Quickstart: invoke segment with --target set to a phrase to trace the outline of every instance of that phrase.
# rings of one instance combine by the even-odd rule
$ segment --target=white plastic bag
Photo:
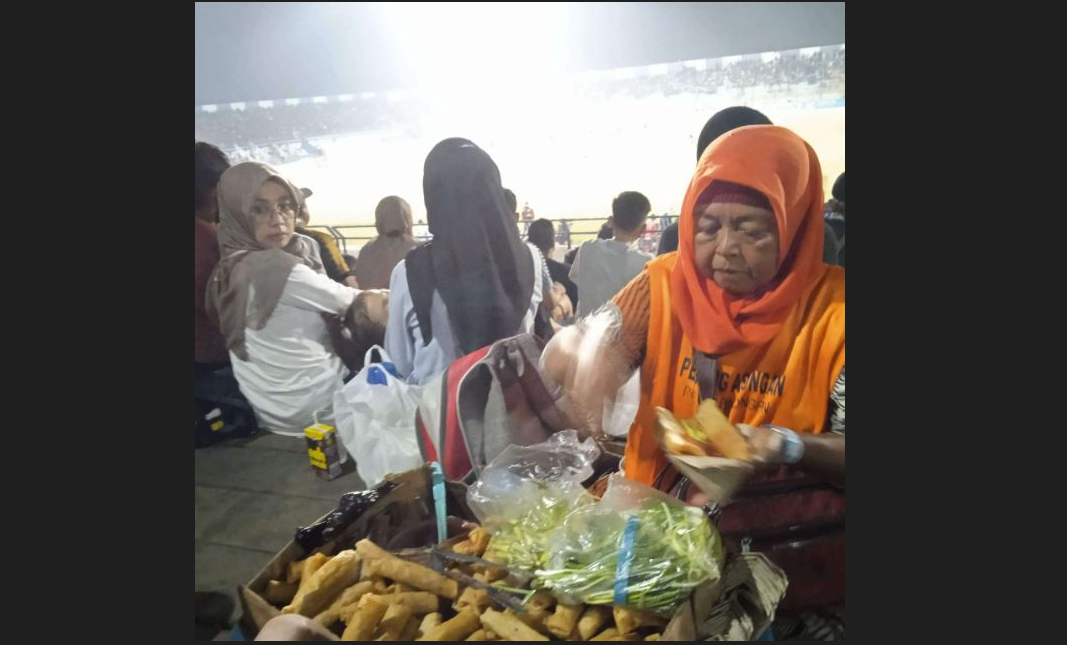
[[[334,396],[335,419],[341,441],[355,461],[358,474],[368,487],[376,487],[389,473],[399,473],[421,466],[423,462],[415,427],[418,403],[418,389],[405,383],[398,375],[388,355],[381,347],[373,346],[365,355],[364,368]],[[372,363],[371,358],[374,351],[379,351],[381,362]]]

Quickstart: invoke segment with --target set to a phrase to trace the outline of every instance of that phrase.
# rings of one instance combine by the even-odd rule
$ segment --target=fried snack
[[[687,430],[682,421],[678,420],[669,410],[657,406],[657,425],[658,435],[665,451],[671,454],[694,456],[709,456],[714,452],[711,445],[693,436]]]
[[[483,582],[490,583],[506,578],[508,574],[507,568],[501,567],[487,567],[480,564],[472,564],[471,569],[475,578]]]
[[[604,606],[588,606],[578,621],[577,627],[581,640],[586,641],[590,640],[609,619],[611,615],[609,608]]]
[[[481,557],[484,553],[491,536],[487,531],[481,527],[477,527],[470,532],[468,539],[475,549],[474,555]]]
[[[267,582],[263,597],[274,605],[285,605],[292,601],[297,591],[299,585],[273,580]]]
[[[363,641],[370,640],[377,626],[388,609],[388,605],[369,595],[365,595],[360,600],[355,611],[342,635],[341,640],[348,641]]]
[[[389,587],[382,576],[376,574],[372,574],[369,579],[371,580],[373,593],[384,594],[389,593]]]
[[[486,637],[486,640],[491,641],[497,641],[501,639],[496,633],[489,629],[484,629]]]
[[[713,399],[706,399],[701,402],[693,419],[705,436],[707,442],[720,454],[725,457],[749,462],[751,458],[751,450],[748,442],[735,426],[731,423],[718,407]]]
[[[304,580],[291,603],[282,609],[282,613],[297,613],[310,618],[316,615],[329,606],[332,600],[343,590],[356,582],[359,575],[359,557],[354,550],[346,550],[338,554],[308,577],[308,569],[305,567]]]
[[[556,606],[555,613],[543,621],[552,634],[561,639],[566,639],[574,629],[578,620],[582,613],[583,605],[579,604],[571,605],[561,603]]]
[[[341,619],[342,611],[351,606],[351,611],[345,611],[345,622],[348,622],[360,599],[371,591],[372,584],[369,580],[355,584],[346,589],[333,601],[329,607],[315,616],[314,620],[328,628]]]
[[[412,616],[408,621],[401,633],[400,638],[397,640],[407,642],[412,641],[419,635],[418,632],[421,621],[418,617]]]
[[[589,640],[592,641],[605,641],[610,640],[618,635],[618,630],[614,627],[609,627],[603,631]]]
[[[402,631],[407,624],[412,615],[412,609],[399,603],[391,603],[381,620],[377,628],[375,640],[386,641],[394,641],[399,640]]]
[[[297,569],[296,578],[299,582],[298,590],[296,596],[300,595],[301,590],[310,578],[316,571],[327,563],[331,558],[321,553],[315,553],[299,563]]]
[[[617,630],[620,635],[628,634],[634,631],[638,628],[647,626],[656,627],[662,627],[668,624],[666,620],[646,611],[626,608],[622,607],[614,607],[613,612],[615,625]]]
[[[550,594],[545,592],[536,592],[526,603],[526,609],[528,613],[540,619],[546,618],[550,612],[552,606],[555,601],[554,597]]]
[[[426,641],[450,641],[463,640],[479,629],[481,624],[477,615],[467,611],[462,611],[451,619],[430,630],[417,640]]]
[[[398,593],[379,595],[374,595],[378,600],[387,604],[395,604],[406,607],[414,614],[418,615],[422,615],[438,611],[439,601],[438,596],[427,592],[405,592],[403,593]]]
[[[654,633],[647,636],[646,636],[644,640],[647,641],[657,641],[661,640],[661,633]]]
[[[483,641],[487,640],[485,630],[480,628],[464,640],[471,641]]]
[[[356,551],[362,557],[370,561],[371,572],[437,595],[442,596],[454,601],[459,597],[458,583],[424,566],[403,560],[390,554],[368,540],[363,538],[356,545]]]
[[[418,628],[417,633],[418,637],[421,638],[427,633],[441,624],[441,614],[436,612],[427,615],[422,620]]]
[[[521,641],[545,641],[550,640],[522,621],[517,616],[496,611],[488,608],[481,616],[481,622],[484,627],[491,630],[506,640]]]
[[[300,582],[302,575],[303,569],[307,561],[308,560],[298,561],[289,563],[288,570],[285,582],[291,584],[296,584]]]
[[[455,544],[452,548],[452,552],[463,555],[476,555],[475,547],[469,539],[467,539]]]
[[[517,613],[509,609],[505,609],[503,613],[506,615],[515,617],[524,623],[533,630],[547,637],[551,637],[552,634],[544,622],[552,615],[547,609],[538,615],[533,614],[529,612],[523,613]]]
[[[479,615],[489,604],[489,599],[487,590],[471,586],[465,588],[453,606],[456,611],[461,611],[465,609]]]
[[[392,585],[394,588],[394,593],[406,593],[415,591],[414,587],[401,583],[395,583]]]

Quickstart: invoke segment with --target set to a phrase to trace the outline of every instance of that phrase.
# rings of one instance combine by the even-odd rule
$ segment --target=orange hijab
[[[696,349],[714,355],[723,355],[766,343],[774,337],[792,308],[823,270],[822,175],[820,164],[813,149],[795,133],[780,126],[760,125],[740,128],[720,136],[705,150],[685,196],[679,223],[679,257],[671,276],[671,299],[682,327]],[[713,180],[724,180],[758,190],[767,197],[774,211],[780,238],[778,271],[775,278],[762,292],[749,296],[734,296],[700,273],[694,260],[695,208],[698,199]]]

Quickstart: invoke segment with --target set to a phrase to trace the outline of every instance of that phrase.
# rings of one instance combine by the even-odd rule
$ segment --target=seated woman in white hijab
[[[353,320],[355,310],[378,312],[380,318],[387,312],[382,291],[374,294],[376,302],[369,306],[364,295],[353,308],[360,291],[333,281],[325,273],[314,240],[295,233],[295,219],[303,204],[303,194],[269,165],[254,161],[231,166],[221,177],[218,188],[220,210],[219,239],[221,259],[208,285],[207,307],[226,339],[236,380],[255,411],[261,428],[280,434],[300,437],[305,428],[317,422],[333,424],[333,396],[349,374],[331,339],[328,323]]]

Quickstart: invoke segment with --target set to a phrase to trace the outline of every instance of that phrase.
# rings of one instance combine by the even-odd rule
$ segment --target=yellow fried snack
[[[388,604],[396,604],[405,607],[410,610],[413,614],[422,615],[438,611],[439,601],[439,597],[430,592],[419,592],[410,592],[376,595],[377,599]]]
[[[471,641],[483,641],[487,640],[485,630],[480,628],[464,640]]]
[[[392,603],[382,618],[377,628],[375,640],[388,641],[394,641],[399,640],[402,631],[407,624],[412,615],[412,610],[408,607],[398,603]]]
[[[657,435],[664,450],[669,454],[695,456],[708,456],[714,451],[711,446],[687,431],[687,427],[668,410],[657,406]]]
[[[344,589],[355,583],[359,576],[360,568],[359,557],[354,550],[346,550],[338,554],[308,577],[308,569],[305,568],[304,579],[299,590],[291,603],[282,609],[282,613],[297,613],[310,618],[316,615],[329,606],[332,600]]]
[[[574,629],[582,613],[583,605],[579,604],[571,605],[561,603],[556,606],[555,613],[545,620],[545,624],[553,635],[561,639],[566,639]]]
[[[435,612],[427,615],[422,620],[417,631],[417,635],[420,639],[422,637],[436,627],[441,624],[442,617],[440,613]]]
[[[373,597],[366,595],[360,599],[358,605],[342,635],[341,641],[363,641],[370,640],[376,628],[390,606]]]
[[[613,614],[616,627],[620,635],[630,633],[641,627],[663,627],[667,625],[667,620],[644,610],[631,609],[620,607],[613,607]]]
[[[536,592],[526,603],[526,611],[539,619],[547,617],[550,612],[555,600],[551,594],[544,592]]]
[[[479,615],[489,604],[488,590],[477,588],[472,586],[464,589],[457,600],[454,604],[455,611],[461,611],[465,609]]]
[[[647,636],[646,636],[644,640],[647,641],[657,641],[661,640],[661,633],[654,633]]]
[[[476,555],[475,547],[469,539],[456,543],[451,549],[455,553],[465,555]]]
[[[751,452],[749,443],[733,424],[726,417],[718,407],[713,399],[706,399],[700,403],[693,421],[703,430],[707,442],[720,454],[725,457],[745,461],[751,461]]]
[[[287,604],[293,600],[299,585],[273,580],[267,582],[263,597],[274,605],[282,605]]]
[[[385,551],[366,538],[356,544],[356,552],[368,561],[372,573],[442,596],[454,601],[458,598],[458,583],[422,565],[403,560]]]
[[[611,616],[610,608],[603,606],[588,606],[579,619],[577,626],[581,640],[586,641],[590,640],[609,619]]]
[[[430,630],[417,640],[424,641],[450,641],[463,640],[476,631],[481,625],[478,616],[468,611],[462,611],[451,619]]]
[[[401,633],[399,641],[408,642],[414,640],[419,635],[418,632],[421,621],[418,617],[412,616],[408,621]]]
[[[317,553],[311,555],[303,561],[303,566],[298,570],[300,571],[298,588],[294,598],[288,603],[291,605],[307,593],[309,583],[316,572],[332,559],[321,553]]]
[[[603,641],[610,640],[617,636],[619,631],[614,627],[609,627],[597,635],[590,639],[590,641]]]
[[[474,547],[475,550],[474,555],[481,556],[484,552],[491,536],[487,531],[481,527],[477,527],[470,532],[468,539]]]
[[[320,553],[315,553],[299,563],[295,563],[296,578],[299,582],[298,590],[296,595],[299,595],[301,590],[313,574],[330,560],[330,557]],[[293,568],[289,571],[292,575]]]
[[[302,575],[303,569],[307,560],[298,561],[289,563],[287,575],[285,582],[292,584],[296,584],[300,582]]]
[[[315,621],[328,628],[341,619],[342,611],[351,606],[351,611],[345,611],[345,622],[348,622],[360,599],[371,591],[372,584],[369,580],[355,584],[346,589],[333,601],[329,607],[314,617]]]
[[[505,640],[522,641],[545,641],[550,640],[525,623],[513,614],[506,614],[488,608],[481,616],[481,623],[486,629],[491,630]]]

